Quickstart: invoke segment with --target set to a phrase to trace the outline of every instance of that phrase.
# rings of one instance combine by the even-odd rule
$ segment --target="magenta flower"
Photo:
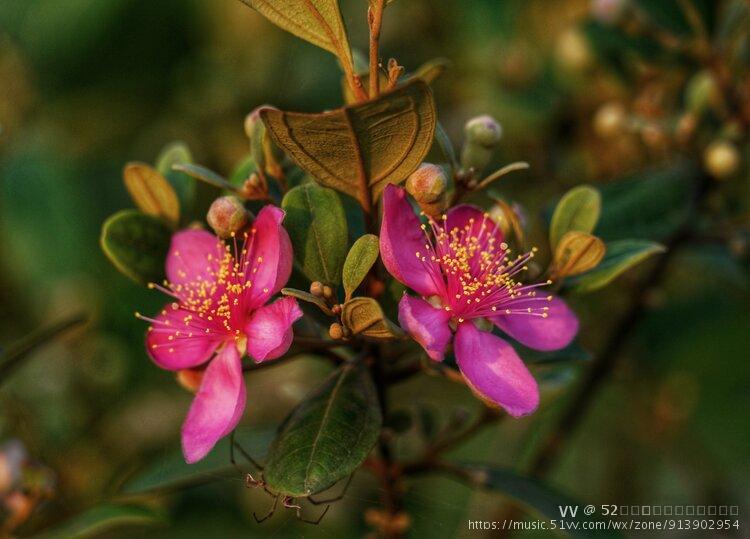
[[[559,349],[569,344],[579,329],[577,318],[562,300],[553,296],[538,294],[538,288],[549,283],[524,285],[516,280],[533,252],[511,259],[501,231],[487,215],[474,206],[462,205],[450,209],[439,224],[430,219],[430,226],[422,225],[412,209],[402,188],[389,184],[384,193],[380,248],[385,266],[395,278],[423,297],[404,295],[399,304],[399,323],[425,350],[431,359],[441,361],[452,339],[457,363],[468,384],[481,397],[502,407],[514,417],[529,414],[539,405],[538,385],[511,345],[501,338],[478,328],[474,321],[489,320],[506,334],[527,347],[545,351]]]
[[[246,352],[257,362],[278,358],[287,351],[292,341],[292,324],[303,315],[294,298],[283,298],[267,305],[268,300],[281,289],[290,276],[292,264],[292,247],[287,233],[281,224],[285,213],[277,207],[265,206],[243,238],[241,247],[230,248],[209,232],[198,230],[183,230],[173,236],[166,262],[166,286],[152,285],[174,298],[151,323],[146,338],[147,351],[157,366],[174,371],[207,365],[198,390],[182,428],[182,447],[186,462],[192,463],[202,459],[219,439],[230,433],[236,426],[244,412],[246,395],[241,359]]]

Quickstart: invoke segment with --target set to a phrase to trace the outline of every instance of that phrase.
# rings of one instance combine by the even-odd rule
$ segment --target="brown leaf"
[[[431,91],[425,82],[417,80],[380,96],[378,99],[323,113],[306,113],[286,112],[264,108],[260,113],[275,142],[293,158],[299,166],[312,175],[323,185],[336,189],[357,199],[366,211],[370,211],[373,199],[377,199],[387,183],[399,183],[418,167],[431,147],[436,123],[436,111]]]
[[[359,334],[378,339],[393,339],[402,337],[403,333],[400,328],[386,318],[385,317],[379,304],[373,298],[365,297],[359,297],[348,300],[343,306],[341,317],[342,322],[354,335]]]
[[[600,238],[583,232],[569,231],[559,241],[555,250],[554,263],[554,277],[559,278],[580,274],[594,268],[600,263],[606,252],[606,246]]]
[[[123,174],[125,185],[137,207],[147,214],[161,218],[173,226],[179,224],[180,207],[177,195],[169,182],[155,169],[145,163],[128,163],[125,168]]]

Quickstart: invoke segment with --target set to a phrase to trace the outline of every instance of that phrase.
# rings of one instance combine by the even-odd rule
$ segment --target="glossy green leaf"
[[[286,213],[284,225],[289,232],[294,249],[295,260],[308,278],[312,281],[318,281],[329,284],[339,284],[341,280],[341,272],[347,250],[348,240],[347,223],[344,210],[338,195],[334,191],[311,183],[292,188],[282,199],[282,207]]]
[[[234,191],[235,187],[222,176],[215,172],[201,165],[180,163],[173,165],[173,170],[182,172],[194,178],[209,184],[220,189],[224,189]]]
[[[601,208],[601,198],[599,193],[596,189],[584,185],[572,189],[565,194],[558,203],[555,209],[550,226],[550,243],[554,250],[560,240],[567,232],[574,231],[589,233],[593,231],[599,219]]]
[[[343,283],[347,300],[349,299],[362,282],[379,256],[379,238],[373,234],[368,234],[361,237],[355,241],[346,257],[343,268]]]
[[[624,179],[601,187],[603,212],[595,233],[608,243],[612,240],[636,238],[657,241],[665,241],[685,224],[690,217],[697,190],[696,169],[688,164],[678,164],[670,167],[658,169],[632,175]]]
[[[356,297],[345,302],[342,309],[341,318],[342,323],[346,327],[355,335],[361,334],[361,335],[377,339],[396,339],[403,336],[403,331],[395,324],[386,318],[379,303],[375,299],[368,297]]]
[[[482,487],[496,491],[513,499],[537,515],[559,522],[561,518],[561,509],[567,506],[578,507],[576,517],[569,517],[565,519],[568,523],[579,522],[578,529],[566,529],[565,532],[571,537],[622,537],[617,531],[609,530],[603,532],[595,530],[585,529],[582,522],[595,520],[596,516],[586,516],[583,510],[585,505],[536,479],[522,475],[515,471],[491,465],[477,464],[463,465],[473,482]]]
[[[100,244],[105,254],[118,270],[135,281],[144,284],[151,282],[159,282],[163,280],[165,262],[171,239],[172,232],[168,226],[158,218],[147,215],[137,210],[130,209],[118,212],[106,220],[103,225],[100,238]]]
[[[154,462],[128,479],[120,489],[121,494],[138,494],[171,491],[222,480],[232,477],[242,478],[242,471],[230,463],[230,437],[225,437],[217,443],[213,450],[203,459],[193,464],[187,464],[181,451],[177,448],[172,452]],[[244,451],[257,460],[265,454],[273,438],[274,429],[267,427],[239,427],[235,434],[235,443],[240,445]],[[248,462],[244,460],[240,452],[235,450],[235,460],[241,469],[251,469]]]
[[[173,166],[177,164],[193,164],[193,158],[188,146],[184,142],[176,141],[165,146],[157,158],[156,163],[156,170],[166,178],[175,190],[179,199],[184,213],[188,213],[193,208],[195,200],[197,186],[194,178],[180,171],[174,170]]]
[[[180,215],[180,204],[176,193],[170,183],[155,169],[144,163],[130,163],[125,166],[123,174],[124,183],[136,206],[145,213],[162,219],[173,226],[178,226]]]
[[[664,247],[657,243],[644,240],[620,240],[607,243],[607,252],[599,266],[583,275],[570,279],[569,284],[575,293],[588,293],[604,287],[626,271],[650,257],[665,251]]]
[[[8,378],[34,350],[56,338],[61,334],[70,329],[84,323],[87,319],[82,315],[76,315],[49,326],[38,329],[5,349],[0,349],[0,384],[7,380]]]
[[[321,492],[352,473],[360,466],[371,450],[378,438],[382,422],[382,416],[375,386],[366,367],[360,363],[348,363],[333,373],[324,383],[305,398],[284,421],[269,451],[264,477],[271,490],[289,496],[302,497]]]
[[[65,539],[99,537],[103,534],[122,527],[133,526],[142,527],[158,525],[166,525],[168,521],[163,511],[142,505],[108,503],[104,503],[86,510],[51,530],[44,531],[36,536],[47,539],[58,538]]]
[[[377,199],[387,184],[401,182],[419,166],[432,145],[436,121],[436,111],[431,91],[425,82],[416,80],[374,100],[319,114],[285,112],[269,108],[261,110],[261,117],[271,133],[274,142],[288,153],[300,167],[309,173],[320,183],[349,195],[358,200],[363,207],[370,209],[372,199]]]
[[[305,40],[336,55],[342,63],[351,66],[353,61],[345,27],[339,8],[337,0],[240,0],[245,4],[255,9],[276,25],[300,38]]]

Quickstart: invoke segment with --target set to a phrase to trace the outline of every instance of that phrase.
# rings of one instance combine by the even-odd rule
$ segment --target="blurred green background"
[[[153,161],[163,146],[176,139],[188,143],[197,161],[227,175],[248,150],[242,120],[253,107],[266,103],[290,110],[318,111],[341,104],[340,73],[333,57],[279,30],[237,0],[1,0],[0,15],[0,343],[8,345],[40,326],[81,311],[90,317],[87,327],[37,351],[0,391],[0,442],[21,439],[31,457],[54,472],[54,493],[17,532],[24,535],[60,521],[105,498],[136,471],[174,453],[190,395],[147,359],[142,342],[145,327],[132,313],[157,311],[164,298],[131,283],[110,265],[97,246],[101,222],[114,211],[132,205],[121,180],[122,166],[129,160]],[[676,254],[624,357],[549,479],[554,486],[590,504],[749,504],[750,375],[747,247],[739,239],[734,244],[693,242]],[[434,85],[441,121],[457,145],[463,124],[471,116],[489,112],[504,125],[504,137],[496,163],[524,160],[532,169],[503,179],[495,190],[524,204],[533,236],[542,239],[543,217],[553,199],[580,182],[597,184],[678,161],[678,152],[649,147],[629,135],[613,139],[596,136],[594,118],[601,105],[614,99],[637,100],[634,87],[596,62],[582,37],[570,29],[589,15],[589,2],[574,0],[397,0],[386,12],[381,55],[396,57],[409,71],[435,56],[451,59],[451,67]],[[256,526],[251,512],[263,514],[272,502],[260,491],[244,488],[242,475],[153,500],[169,513],[169,523],[148,531],[149,537],[358,536],[368,533],[363,512],[379,503],[379,485],[362,470],[350,490],[318,527],[297,523],[292,512],[279,510],[271,521]],[[472,536],[466,520],[494,520],[506,502],[498,494],[473,492],[446,479],[429,477],[413,482],[406,498],[414,537]],[[547,388],[545,405],[535,416],[488,429],[455,456],[515,466],[528,458],[534,443],[556,415],[568,383],[586,364],[567,365]],[[249,375],[247,425],[274,426],[327,369],[326,363],[311,357]],[[638,286],[641,267],[594,295],[570,300],[582,319],[581,343],[598,351]],[[424,377],[397,387],[393,399],[404,410],[424,409],[440,422],[463,410],[474,413],[480,406],[467,391],[444,380]],[[341,0],[353,46],[366,46],[365,0]],[[398,446],[405,456],[420,446],[414,428],[399,439]],[[673,78],[686,78],[690,67],[677,66]],[[142,535],[135,529],[110,532],[114,536]],[[739,195],[749,201],[746,172]]]

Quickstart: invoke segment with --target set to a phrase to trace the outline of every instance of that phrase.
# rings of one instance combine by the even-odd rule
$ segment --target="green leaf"
[[[558,521],[562,518],[561,509],[567,506],[578,507],[578,511],[575,518],[568,517],[569,523],[595,520],[595,517],[586,516],[583,512],[584,504],[561,493],[540,481],[520,474],[512,470],[484,464],[470,464],[462,467],[466,469],[474,483],[486,488],[497,491],[513,499],[537,514],[548,519]],[[572,537],[593,537],[597,536],[622,537],[616,531],[608,530],[604,533],[593,530],[585,529],[580,523],[577,529],[566,529],[565,532]]]
[[[607,252],[599,266],[591,271],[569,280],[568,284],[574,293],[587,293],[603,288],[624,272],[650,257],[656,254],[665,252],[665,248],[660,244],[644,240],[620,240],[607,243]]]
[[[550,243],[554,250],[565,233],[572,231],[591,233],[594,229],[599,219],[601,208],[601,198],[599,193],[596,189],[584,185],[572,189],[563,196],[555,208],[550,227]]]
[[[177,448],[169,454],[153,463],[127,480],[119,491],[124,495],[172,491],[226,479],[230,477],[242,477],[242,471],[230,463],[230,437],[225,437],[217,443],[213,450],[203,459],[193,464],[187,464],[181,451]],[[274,436],[274,428],[257,427],[239,427],[235,433],[235,443],[240,445],[242,449],[254,458],[264,456]],[[239,451],[235,451],[236,462],[243,468],[247,468],[247,464]]]
[[[0,349],[0,385],[6,380],[34,350],[57,337],[62,333],[76,326],[83,324],[87,319],[82,315],[76,315],[47,327],[42,328],[37,330],[4,349]]]
[[[159,219],[145,214],[137,210],[128,209],[115,213],[104,222],[100,238],[100,244],[105,254],[118,270],[138,283],[162,282],[164,274],[164,266],[171,239],[172,230]]]
[[[368,297],[356,297],[345,302],[342,309],[341,318],[342,323],[355,335],[361,334],[361,335],[377,339],[395,339],[403,337],[403,331],[395,324],[386,318],[379,303],[375,299]]]
[[[348,243],[347,221],[343,207],[338,195],[334,191],[311,183],[292,188],[282,199],[282,207],[286,213],[284,225],[289,232],[294,249],[295,258],[305,275],[312,281],[319,281],[329,284],[341,284],[341,274]]]
[[[415,72],[408,75],[405,81],[410,81],[416,79],[420,79],[429,84],[433,82],[443,74],[451,62],[445,58],[434,58],[421,65]]]
[[[281,494],[296,497],[306,497],[322,491],[354,472],[368,455],[378,438],[382,422],[382,416],[375,386],[366,367],[360,363],[349,363],[334,372],[324,383],[305,398],[284,421],[270,449],[264,477],[270,489]]]
[[[419,166],[432,145],[436,121],[436,111],[431,91],[425,82],[416,80],[374,100],[319,114],[285,112],[269,108],[261,110],[261,117],[268,128],[275,143],[289,154],[299,166],[313,176],[318,182],[355,198],[367,211],[371,210],[372,198],[377,199],[387,183],[400,183]]]
[[[76,538],[98,537],[111,530],[125,526],[143,526],[166,525],[168,521],[166,516],[162,511],[142,505],[127,505],[111,503],[105,503],[93,507],[75,516],[54,529],[42,532],[38,537],[47,539],[58,538],[63,538],[67,539]]]
[[[182,172],[194,178],[209,184],[220,189],[225,189],[231,191],[236,191],[235,187],[222,176],[215,172],[201,165],[180,163],[173,165],[173,170]]]
[[[172,169],[175,164],[189,164],[193,163],[193,158],[188,146],[184,142],[176,141],[165,146],[157,157],[156,164],[157,171],[163,175],[169,182],[175,190],[179,199],[184,213],[188,213],[193,207],[195,201],[196,191],[196,183],[193,178],[182,172]]]
[[[353,63],[351,52],[344,23],[336,0],[240,0],[245,4],[255,9],[273,23],[296,36],[330,52],[337,56],[346,69],[350,70]]]
[[[325,313],[329,315],[333,315],[333,313],[324,300],[308,292],[292,288],[283,288],[281,291],[282,295],[294,297],[303,301],[314,304],[318,307]]]
[[[596,229],[596,234],[607,242],[612,240],[636,238],[658,241],[665,241],[685,224],[691,213],[697,190],[696,168],[688,164],[678,164],[672,167],[653,170],[636,174],[621,180],[601,187],[603,211],[602,217]]]
[[[357,239],[350,249],[343,266],[343,283],[347,300],[350,299],[353,293],[362,282],[377,259],[379,254],[379,238],[372,234],[368,234]]]
[[[180,213],[180,204],[176,193],[168,181],[155,169],[144,163],[128,163],[124,169],[123,176],[125,185],[137,207],[146,214],[161,218],[173,226],[178,226]]]

